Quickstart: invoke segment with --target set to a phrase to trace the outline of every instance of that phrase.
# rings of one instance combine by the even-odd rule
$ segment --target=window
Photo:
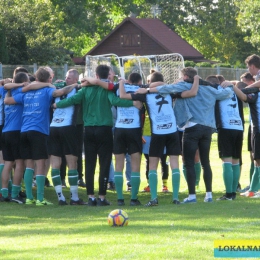
[[[120,42],[122,47],[140,47],[141,45],[141,39],[140,34],[122,34],[120,37]]]

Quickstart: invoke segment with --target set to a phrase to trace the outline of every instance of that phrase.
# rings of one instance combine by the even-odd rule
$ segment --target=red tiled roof
[[[173,31],[160,20],[159,19],[155,19],[147,18],[149,19],[130,18],[126,18],[131,21],[156,42],[163,47],[170,53],[179,53],[183,55],[183,56],[196,57],[203,57],[203,55],[187,42],[176,33]]]

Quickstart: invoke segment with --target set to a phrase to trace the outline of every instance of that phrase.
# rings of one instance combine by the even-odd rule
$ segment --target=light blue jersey
[[[242,120],[240,116],[238,102],[237,97],[234,91],[233,90],[233,94],[231,97],[217,102],[218,107],[220,108],[216,111],[218,112],[215,118],[219,118],[218,127],[220,128],[238,130],[243,130],[243,124]],[[217,89],[223,89],[220,85]]]
[[[117,107],[117,117],[115,125],[116,128],[128,128],[126,129],[133,128],[140,128],[141,126],[140,110],[133,106],[131,107]],[[126,84],[124,86],[126,93],[135,93],[139,88],[139,86],[138,86]],[[117,94],[119,97],[119,91],[118,89]]]
[[[176,120],[172,106],[172,97],[169,95],[161,96],[160,94],[156,93],[154,94],[150,94],[146,95],[146,99],[147,107],[151,122],[151,132],[155,134],[161,135],[162,134],[168,134],[173,133],[177,131]]]
[[[75,105],[70,106],[65,108],[56,108],[53,114],[53,118],[50,126],[53,127],[60,127],[72,125],[76,125],[77,113],[75,106]],[[68,98],[72,96],[76,93],[76,89],[74,88],[71,92],[66,95],[66,98]],[[62,101],[62,97],[58,97],[56,98],[55,99],[55,103],[58,103],[61,99]]]

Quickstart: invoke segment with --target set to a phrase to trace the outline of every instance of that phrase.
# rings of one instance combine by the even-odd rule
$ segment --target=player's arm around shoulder
[[[52,93],[53,97],[57,97],[65,95],[71,92],[74,88],[78,86],[78,83],[75,83],[73,84],[60,89],[57,89]]]
[[[25,83],[8,83],[4,85],[4,89],[7,90],[11,90],[12,89],[22,87],[27,85],[25,84],[30,84],[27,82],[23,82]]]
[[[208,88],[209,91],[212,91],[213,95],[214,95],[216,100],[223,100],[232,97],[233,93],[234,95],[233,89],[233,85],[232,83],[228,81],[225,81],[219,86],[223,87],[218,89],[212,88]]]
[[[110,91],[114,90],[114,84],[110,82],[103,81],[99,79],[90,77],[85,77],[82,81],[81,85],[82,87],[95,86],[99,86],[107,90],[111,90]]]
[[[29,83],[22,88],[22,92],[28,92],[28,91],[41,89],[47,87],[54,88],[55,90],[55,86],[49,83],[39,82],[35,81],[31,83]]]
[[[192,86],[190,90],[183,91],[181,94],[182,99],[183,98],[187,98],[196,96],[199,88],[199,80],[200,78],[197,74],[196,76],[195,74],[194,79]]]
[[[238,98],[243,101],[247,101],[247,95],[242,92],[238,87],[234,86],[233,85],[233,89]],[[223,82],[221,85],[221,87],[223,83],[224,88],[228,83]]]
[[[132,98],[131,94],[127,93],[126,93],[124,85],[125,83],[125,81],[121,79],[119,82],[119,94],[120,98],[125,99],[132,100]]]
[[[81,90],[80,90],[74,95],[68,98],[66,98],[62,100],[57,103],[53,104],[53,108],[62,108],[67,107],[72,105],[81,104],[81,103],[83,99],[84,93],[81,88]]]
[[[256,87],[260,88],[260,81],[258,81],[254,82],[254,83],[247,86],[246,88],[251,88]]]
[[[8,90],[5,96],[4,100],[4,104],[9,105],[16,104],[16,103],[15,99],[11,96],[10,90]]]

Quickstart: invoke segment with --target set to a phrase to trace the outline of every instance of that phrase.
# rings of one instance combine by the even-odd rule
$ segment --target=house
[[[164,24],[161,20],[149,18],[148,19],[127,17],[112,31],[85,55],[99,55],[113,53],[119,56],[138,55],[153,55],[175,53],[181,54],[185,60],[203,61],[204,57],[201,53],[188,43],[176,33]]]

